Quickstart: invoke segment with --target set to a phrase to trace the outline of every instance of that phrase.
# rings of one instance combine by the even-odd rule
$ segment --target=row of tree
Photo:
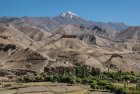
[[[100,88],[108,90],[112,92],[118,93],[119,94],[123,93],[124,94],[129,91],[124,87],[119,86],[112,84],[116,82],[113,81],[115,81],[123,83],[128,81],[130,82],[137,83],[137,88],[135,90],[139,92],[140,88],[140,81],[139,81],[134,73],[135,72],[120,72],[122,71],[114,72],[100,72],[102,71],[98,68],[93,67],[91,68],[88,66],[81,66],[77,65],[74,69],[72,69],[58,68],[58,70],[55,70],[56,72],[45,71],[44,73],[40,74],[35,74],[34,76],[30,76],[26,75],[27,76],[22,76],[19,80],[19,81],[26,82],[40,82],[45,81],[60,82],[74,84],[76,83],[87,84],[91,85],[91,89],[92,87],[95,91],[96,90]]]

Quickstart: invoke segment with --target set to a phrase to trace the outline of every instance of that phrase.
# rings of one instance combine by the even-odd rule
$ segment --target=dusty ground
[[[2,88],[1,86],[0,90],[0,94],[110,94],[112,93],[104,92],[92,92],[90,91],[90,87],[87,85],[71,85],[60,83],[54,83],[39,82],[35,83],[19,83],[21,84],[17,83],[19,84],[15,83],[10,83],[11,84],[13,85],[10,87]],[[9,83],[5,83],[8,84],[9,84]]]

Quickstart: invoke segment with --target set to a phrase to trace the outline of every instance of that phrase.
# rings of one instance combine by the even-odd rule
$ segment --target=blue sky
[[[0,16],[46,16],[53,17],[60,14],[61,13],[69,10],[88,20],[98,21],[105,22],[123,22],[129,25],[140,25],[140,0],[0,0]]]

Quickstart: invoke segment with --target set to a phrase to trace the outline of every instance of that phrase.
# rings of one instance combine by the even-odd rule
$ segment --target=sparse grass
[[[27,86],[40,86],[47,85],[52,82],[29,82],[27,83],[22,83],[22,85]]]
[[[3,85],[8,84],[13,84],[11,85],[16,84],[18,83],[14,82],[2,82]]]
[[[136,83],[129,83],[127,87],[136,87]],[[113,85],[124,86],[126,85],[123,83],[113,83]]]
[[[24,86],[41,86],[50,84],[52,82],[33,82],[23,83],[11,82],[4,82],[1,84],[5,85],[9,84],[13,85]]]
[[[0,90],[0,94],[5,94],[3,93],[10,94],[14,94],[18,91],[17,90],[11,89],[9,90],[5,89],[7,90],[3,89],[5,90]]]

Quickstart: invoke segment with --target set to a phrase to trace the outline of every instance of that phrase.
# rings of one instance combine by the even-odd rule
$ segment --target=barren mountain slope
[[[113,31],[108,31],[101,28],[97,26],[95,26],[95,27],[91,29],[83,25],[74,25],[70,24],[72,25],[66,25],[62,26],[59,28],[58,28],[54,31],[52,32],[61,34],[66,35],[73,35],[80,36],[86,34],[94,35],[107,39],[114,39],[117,34],[117,32]]]
[[[121,45],[122,45],[127,49],[135,51],[140,51],[140,27],[138,26],[135,26],[131,27],[126,30],[121,32],[117,35],[116,40],[120,46]]]
[[[16,25],[24,24],[28,24],[34,27],[42,28],[43,29],[47,30],[51,30],[56,28],[60,26],[57,22],[48,17],[1,17],[0,19],[0,23],[12,23]]]
[[[0,33],[0,37],[1,35],[0,39],[1,39],[0,43],[2,43],[9,42],[9,43],[17,45],[24,48],[28,48],[28,47],[32,49],[37,49],[39,46],[36,42],[31,39],[21,32],[15,28],[14,27],[14,26],[10,24],[9,26],[9,24],[5,25],[6,24],[0,24],[0,27],[4,29],[0,29],[1,30]]]
[[[29,70],[38,72],[42,72],[47,63],[47,58],[43,57],[43,56],[36,52],[27,48],[28,49],[21,49],[15,46],[14,45],[14,49],[12,45],[10,47],[9,45],[11,44],[5,45],[3,43],[4,48],[3,46],[4,49],[1,48],[0,55],[0,69],[9,70],[18,70],[16,69]],[[6,49],[8,50],[3,50]]]
[[[34,27],[30,25],[26,24],[22,24],[18,25],[15,25],[15,27],[26,35],[32,39],[37,42],[42,41],[48,37],[52,35],[51,33],[46,30],[41,29],[37,27]]]
[[[129,27],[129,28],[119,33],[117,37],[116,36],[117,40],[140,40],[140,27],[138,26],[132,26],[134,27]]]
[[[35,50],[40,47],[40,45],[25,35],[20,31],[15,28],[14,27],[14,26],[10,24],[11,25],[5,24],[0,24],[0,69],[8,70],[15,69],[21,69],[25,70],[28,69],[33,71],[37,71],[38,72],[43,71],[44,68],[47,61],[46,61],[47,59],[37,52]]]

